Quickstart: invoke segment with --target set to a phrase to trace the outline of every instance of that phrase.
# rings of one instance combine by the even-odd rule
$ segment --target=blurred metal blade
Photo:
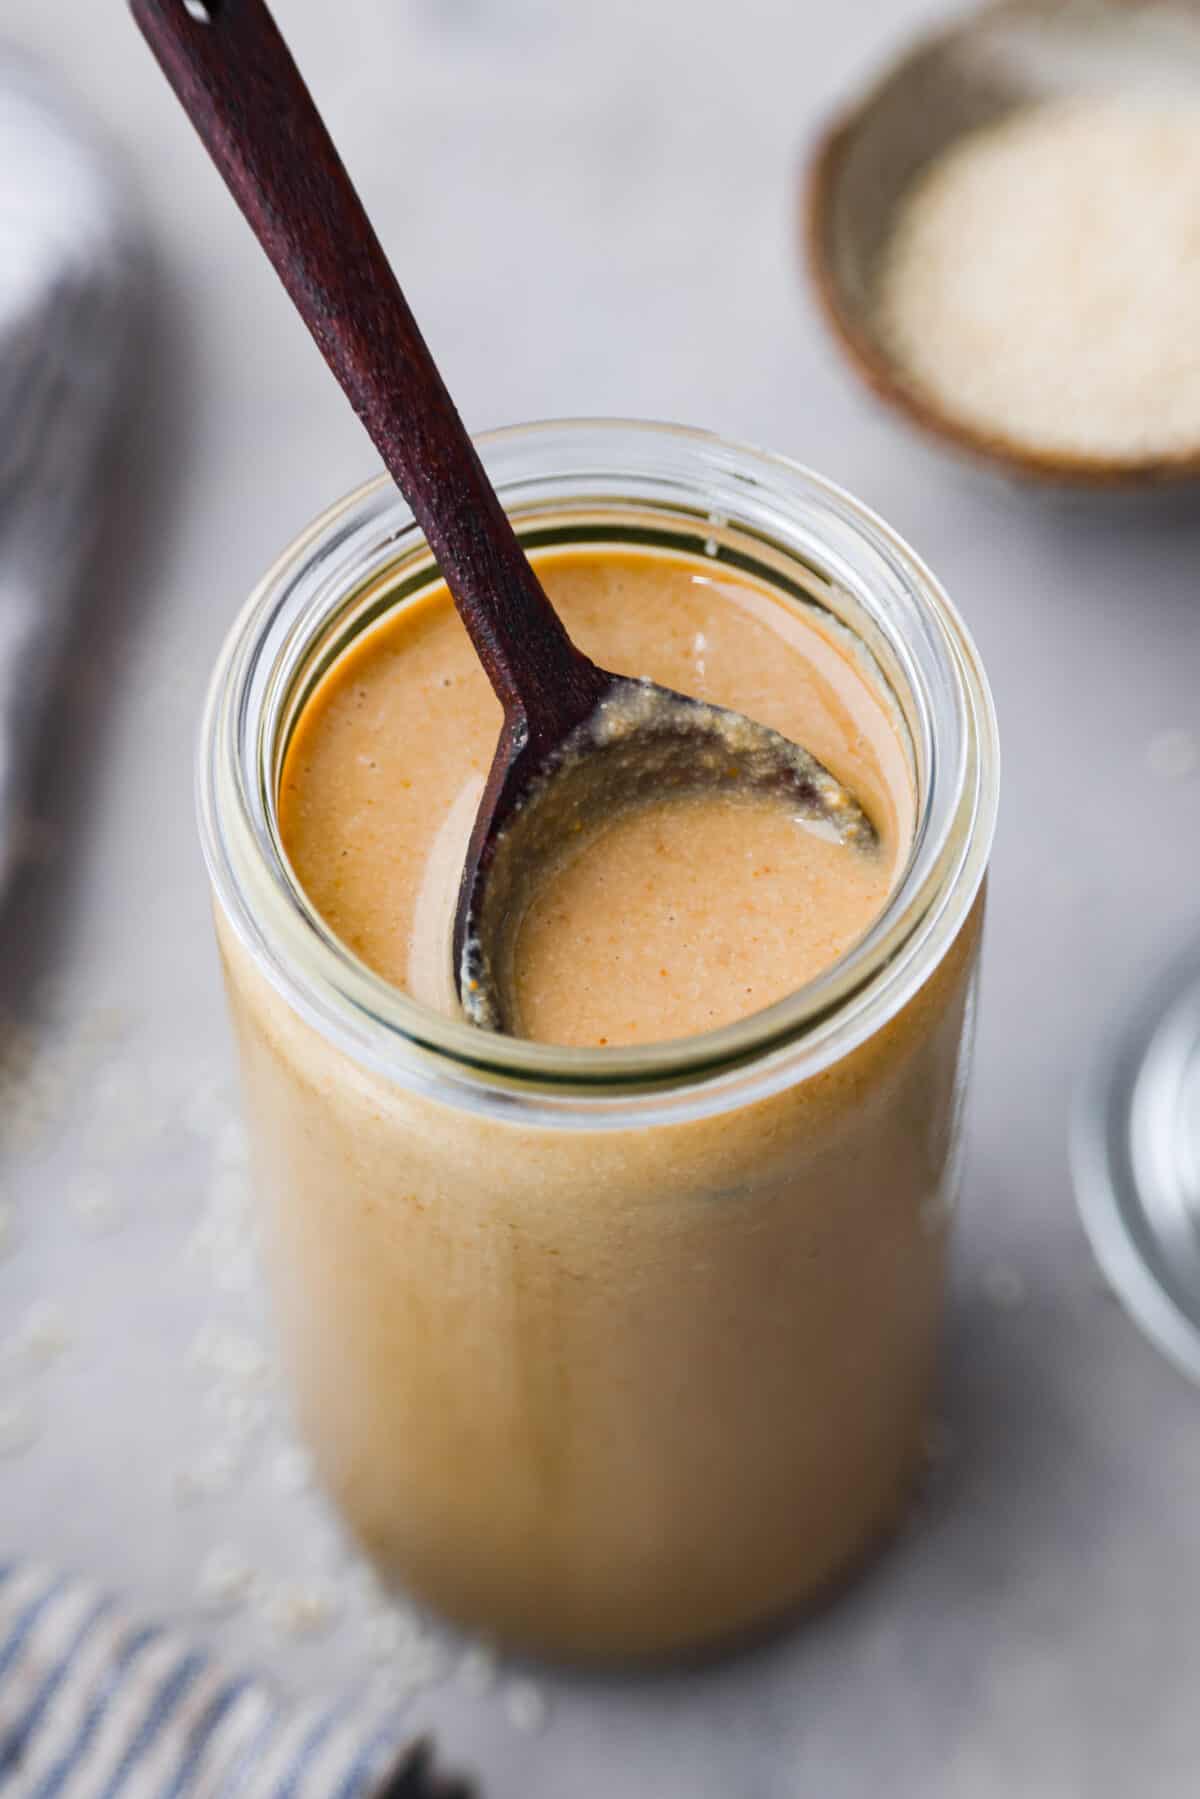
[[[18,859],[29,782],[54,668],[68,635],[85,562],[96,540],[106,489],[104,456],[125,390],[144,261],[137,215],[114,157],[71,104],[20,54],[0,46],[0,895]]]

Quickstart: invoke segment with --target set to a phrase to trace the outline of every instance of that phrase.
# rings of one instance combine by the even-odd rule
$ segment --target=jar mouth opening
[[[293,1009],[376,1074],[495,1109],[534,1096],[555,1114],[645,1100],[675,1113],[721,1088],[767,1092],[845,1055],[900,1010],[953,940],[983,878],[995,819],[997,749],[991,699],[971,639],[936,580],[896,534],[845,492],[794,462],[698,430],[606,419],[513,426],[477,438],[480,453],[528,548],[536,548],[557,519],[586,518],[588,543],[606,515],[614,536],[627,543],[635,516],[731,569],[751,557],[771,584],[833,614],[862,644],[897,701],[910,736],[918,811],[909,855],[877,920],[837,963],[774,1005],[703,1035],[623,1048],[571,1048],[497,1036],[431,1010],[376,975],[336,938],[302,892],[279,841],[275,807],[281,747],[321,675],[352,639],[437,573],[407,507],[385,475],[363,485],[323,514],[285,551],[249,599],[224,642],[210,687],[199,744],[198,803],[205,860],[223,914],[257,965]]]

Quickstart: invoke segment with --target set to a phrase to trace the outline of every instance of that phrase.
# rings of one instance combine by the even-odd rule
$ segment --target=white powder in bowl
[[[923,171],[903,198],[877,273],[876,304],[881,339],[894,360],[940,409],[966,423],[1021,446],[1098,458],[1131,459],[1200,450],[1200,108],[1180,101],[1098,96],[1038,103],[967,135]]]

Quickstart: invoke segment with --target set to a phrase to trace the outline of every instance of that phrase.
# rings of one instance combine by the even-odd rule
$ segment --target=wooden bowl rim
[[[1157,488],[1200,480],[1200,447],[1167,455],[1123,458],[1039,449],[960,419],[921,392],[845,304],[839,279],[825,249],[834,196],[849,144],[881,97],[916,61],[970,33],[986,19],[1006,14],[1045,16],[1046,0],[990,0],[971,12],[918,37],[888,63],[857,98],[845,105],[820,133],[809,155],[802,185],[802,243],[808,272],[826,323],[849,364],[880,400],[928,437],[1027,481],[1090,489]],[[1145,0],[1114,0],[1116,4],[1135,11]]]

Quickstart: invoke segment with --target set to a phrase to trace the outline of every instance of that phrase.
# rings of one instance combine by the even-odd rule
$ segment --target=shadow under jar
[[[795,465],[700,433],[616,421],[518,427],[480,440],[481,454],[529,554],[565,546],[656,548],[756,582],[844,644],[893,717],[912,786],[913,837],[880,918],[836,965],[775,1006],[705,1035],[622,1049],[566,1048],[482,1033],[386,984],[338,941],[307,899],[282,849],[276,801],[287,744],[323,676],[369,629],[429,595],[437,570],[395,489],[377,481],[332,509],[284,554],[238,618],[216,669],[200,745],[200,822],[241,1058],[272,1295],[300,1424],[344,1519],[384,1572],[450,1616],[516,1644],[577,1658],[665,1655],[731,1638],[801,1604],[851,1569],[898,1521],[918,1466],[936,1348],[947,1229],[953,1209],[985,874],[996,806],[997,750],[990,696],[971,641],[931,575],[891,531],[846,495]]]

